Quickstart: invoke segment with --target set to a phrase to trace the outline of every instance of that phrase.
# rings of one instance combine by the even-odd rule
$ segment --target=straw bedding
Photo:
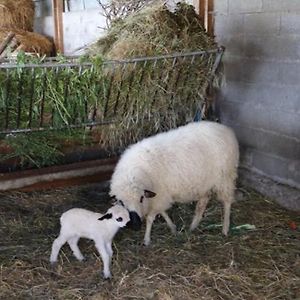
[[[114,278],[110,281],[103,281],[98,273],[103,266],[92,242],[84,240],[80,242],[81,251],[87,256],[87,261],[80,263],[73,258],[70,250],[66,244],[61,253],[58,266],[51,268],[48,262],[51,245],[59,230],[58,221],[60,214],[71,207],[82,207],[102,212],[110,205],[106,190],[97,184],[78,187],[33,193],[13,192],[0,194],[0,232],[1,236],[0,257],[0,299],[141,299],[206,299],[300,299],[300,258],[299,229],[290,227],[289,222],[294,221],[299,227],[300,219],[299,214],[293,213],[279,207],[270,200],[254,192],[239,188],[240,198],[234,205],[232,211],[232,228],[229,237],[222,236],[220,228],[214,225],[220,225],[222,208],[218,202],[212,201],[207,210],[203,221],[194,233],[189,233],[187,229],[192,218],[194,206],[189,204],[172,207],[170,215],[178,226],[178,236],[172,236],[165,222],[158,217],[153,228],[153,244],[148,248],[141,245],[143,231],[136,232],[126,229],[118,233],[113,245],[114,251],[112,270]],[[256,226],[256,230],[237,230],[235,226],[248,223]]]

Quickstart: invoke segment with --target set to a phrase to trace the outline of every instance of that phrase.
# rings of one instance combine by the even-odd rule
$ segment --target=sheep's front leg
[[[206,195],[203,197],[197,202],[195,210],[195,214],[193,218],[193,220],[190,226],[190,230],[193,231],[199,224],[202,218],[208,202],[209,200],[209,195]]]
[[[177,233],[176,226],[172,221],[167,213],[165,211],[161,213],[161,214],[167,223],[167,224],[171,230],[172,233],[175,234]]]
[[[156,215],[157,214],[149,214],[148,216],[147,214],[146,223],[146,229],[144,239],[144,244],[145,246],[149,246],[151,242],[151,231],[152,225],[155,219]]]
[[[103,265],[103,275],[105,279],[111,278],[110,265],[110,255],[107,250],[105,244],[101,241],[97,241],[95,245],[102,259]]]
[[[107,242],[106,244],[105,242],[105,246],[107,251],[109,255],[109,265],[111,265],[112,257],[113,255],[112,244],[111,242]]]

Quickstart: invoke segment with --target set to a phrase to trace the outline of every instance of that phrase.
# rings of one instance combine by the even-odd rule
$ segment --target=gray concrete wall
[[[230,125],[235,131],[241,144],[241,166],[269,177],[279,182],[300,188],[300,0],[215,0],[215,32],[217,41],[226,47],[226,53],[224,57],[226,83],[217,99],[217,105],[221,122]]]

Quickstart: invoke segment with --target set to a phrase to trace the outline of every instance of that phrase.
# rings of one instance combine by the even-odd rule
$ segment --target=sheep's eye
[[[119,200],[119,204],[124,207],[124,204],[122,200]]]
[[[116,219],[118,222],[122,222],[123,220],[123,218],[121,217],[119,217]]]
[[[143,200],[144,196],[141,196],[140,201],[140,203],[143,203]]]

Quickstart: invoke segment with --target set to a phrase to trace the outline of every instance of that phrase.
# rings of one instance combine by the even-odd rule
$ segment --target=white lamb
[[[113,253],[112,246],[112,240],[119,229],[127,224],[130,219],[128,210],[120,205],[115,205],[108,210],[104,215],[102,214],[79,208],[74,208],[63,213],[60,219],[61,227],[59,236],[53,241],[52,250],[50,258],[50,263],[55,263],[57,260],[58,254],[62,246],[63,246],[67,241],[75,257],[81,262],[84,258],[78,246],[78,242],[80,238],[85,238],[92,239],[95,243],[95,245],[103,261],[103,270],[104,278],[111,278],[110,266]]]
[[[166,221],[172,232],[176,233],[176,227],[166,212],[175,201],[183,203],[197,201],[194,217],[190,227],[191,230],[195,229],[201,220],[212,191],[216,193],[218,199],[223,203],[224,209],[223,232],[226,236],[229,229],[231,204],[234,200],[235,183],[239,158],[239,149],[237,139],[231,129],[218,123],[206,121],[202,121],[189,124],[145,139],[129,147],[122,155],[113,173],[110,186],[110,195],[115,196],[117,200],[121,200],[130,213],[130,223],[133,228],[140,229],[142,219],[146,216],[146,230],[144,238],[144,245],[150,245],[151,228],[156,215],[161,214]]]

